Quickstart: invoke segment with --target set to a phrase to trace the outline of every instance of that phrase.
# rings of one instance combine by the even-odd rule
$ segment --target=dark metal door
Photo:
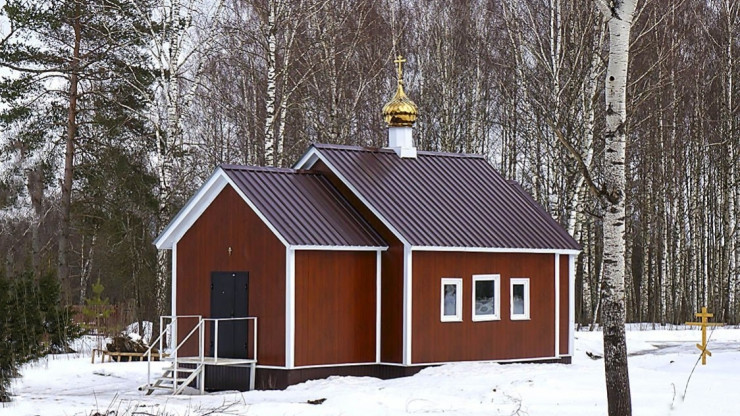
[[[248,272],[211,272],[211,318],[231,318],[248,316]],[[218,325],[218,357],[229,358],[247,358],[247,336],[248,322],[244,319],[234,321],[220,321]],[[215,345],[214,339],[215,329],[215,322],[210,323],[210,352],[213,357]]]

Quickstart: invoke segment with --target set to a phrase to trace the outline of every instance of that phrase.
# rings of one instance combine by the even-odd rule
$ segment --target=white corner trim
[[[376,345],[375,362],[380,364],[381,356],[381,311],[382,305],[381,301],[382,275],[382,268],[381,251],[377,251],[376,258],[376,326],[375,330],[376,334]]]
[[[409,245],[404,244],[403,279],[403,342],[402,363],[406,365],[410,365],[412,361],[412,274],[412,253]]]
[[[172,246],[172,255],[171,278],[171,316],[177,316],[176,302],[177,298],[177,243],[175,242]]]
[[[569,334],[568,355],[573,356],[574,348],[575,317],[575,282],[576,274],[575,265],[576,255],[569,255],[569,285],[568,289],[569,295],[569,329],[568,327]]]
[[[225,174],[219,167],[211,176],[187,202],[174,218],[170,222],[155,240],[154,243],[157,249],[170,249],[194,223],[218,195],[228,182]]]
[[[376,247],[372,246],[333,246],[311,245],[290,245],[289,248],[298,251],[298,250],[309,251],[376,251],[378,252],[385,251],[389,248],[386,246],[380,246]]]
[[[285,368],[290,369],[294,368],[295,364],[295,252],[286,246],[286,277],[285,322]]]
[[[361,193],[336,169],[315,147],[311,147],[307,152],[294,166],[295,169],[306,169],[312,167],[320,159],[336,176],[360,201],[365,207],[369,209],[374,216],[379,219],[404,246],[410,246],[409,242],[405,239],[401,233],[390,224]]]
[[[459,247],[437,246],[411,246],[411,251],[425,251],[448,252],[475,252],[498,253],[518,253],[541,254],[561,254],[568,255],[581,253],[579,250],[544,249],[512,248],[475,247]]]
[[[555,317],[555,341],[555,357],[560,356],[560,254],[555,253],[554,257],[555,261],[554,270],[554,283],[555,309],[554,313]]]

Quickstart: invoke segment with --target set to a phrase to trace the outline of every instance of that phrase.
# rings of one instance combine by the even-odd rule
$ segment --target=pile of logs
[[[142,339],[134,340],[128,335],[118,335],[113,337],[111,342],[107,343],[106,347],[107,351],[112,352],[122,352],[141,353],[145,353],[149,347]]]

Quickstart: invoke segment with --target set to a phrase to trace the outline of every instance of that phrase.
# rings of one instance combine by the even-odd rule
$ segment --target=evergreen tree
[[[147,87],[153,78],[147,69],[148,58],[143,47],[147,40],[143,28],[141,10],[150,10],[149,0],[66,0],[47,1],[8,0],[1,9],[11,28],[0,47],[0,65],[11,72],[0,80],[4,91],[0,96],[0,107],[5,108],[0,115],[0,122],[10,134],[5,147],[24,154],[44,146],[56,149],[60,138],[64,138],[64,156],[56,155],[56,161],[63,160],[64,172],[61,183],[60,222],[58,237],[58,277],[67,293],[73,285],[70,280],[71,272],[70,243],[73,230],[71,218],[73,183],[76,179],[74,172],[80,161],[76,158],[82,153],[93,154],[107,142],[106,137],[121,139],[147,139],[141,132],[142,123],[135,121],[141,118]],[[127,142],[127,146],[140,146],[140,142]],[[123,133],[133,128],[133,135]]]
[[[49,272],[43,274],[38,282],[39,290],[39,306],[41,314],[44,318],[43,325],[43,330],[48,346],[44,352],[53,354],[73,352],[68,345],[70,341],[80,337],[83,332],[81,327],[72,321],[73,312],[71,306],[65,306],[60,303],[61,295],[59,282],[54,274]]]
[[[10,337],[11,317],[9,301],[10,296],[10,283],[0,271],[0,402],[7,402],[10,398],[8,392],[12,378],[17,375],[18,365],[15,359],[11,345],[9,341]]]
[[[50,352],[67,350],[68,341],[80,335],[79,327],[72,323],[66,310],[60,306],[59,286],[53,274],[46,273],[41,279],[35,279],[31,270],[17,275],[10,280],[0,275],[0,401],[10,401],[9,388],[12,379],[19,376],[19,369],[22,364],[38,359]]]

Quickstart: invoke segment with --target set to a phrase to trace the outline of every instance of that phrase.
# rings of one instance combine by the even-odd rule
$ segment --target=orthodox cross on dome
[[[403,79],[403,64],[407,61],[400,55],[393,61],[397,66],[397,74],[398,76],[397,87],[394,97],[383,108],[382,113],[385,120],[389,127],[411,127],[416,119],[418,111],[416,105],[405,95]],[[411,140],[409,137],[409,144]]]
[[[723,326],[723,323],[708,323],[708,318],[713,317],[713,313],[708,313],[706,307],[702,307],[701,313],[696,313],[695,316],[701,318],[701,322],[686,322],[686,325],[695,326],[700,326],[702,331],[702,344],[696,344],[696,346],[701,352],[702,365],[706,365],[706,356],[712,356],[711,352],[707,349],[707,345],[706,330],[707,326]]]
[[[402,66],[407,60],[402,57],[402,55],[398,55],[397,59],[393,60],[395,61],[393,62],[398,64],[397,72],[398,76],[398,82],[402,82],[403,71],[403,67]]]

